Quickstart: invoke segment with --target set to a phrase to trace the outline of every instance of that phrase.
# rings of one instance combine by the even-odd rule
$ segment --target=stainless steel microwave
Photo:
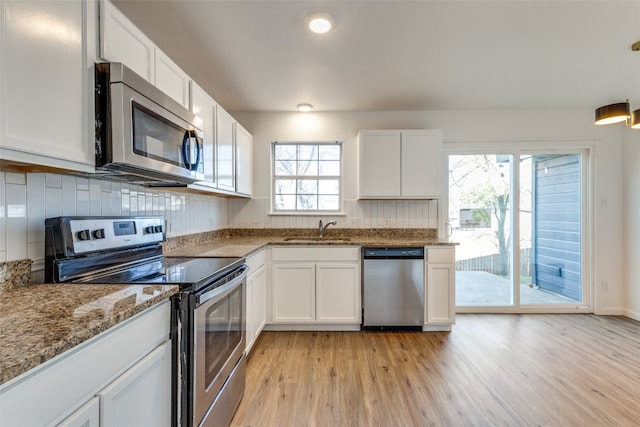
[[[96,63],[96,75],[95,114],[96,118],[96,172],[105,174],[109,177],[143,184],[165,186],[184,185],[204,179],[202,122],[197,116],[121,63]]]

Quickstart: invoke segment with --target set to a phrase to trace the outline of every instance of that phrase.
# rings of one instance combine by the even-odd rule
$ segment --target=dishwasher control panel
[[[396,258],[411,259],[424,259],[424,247],[413,247],[409,248],[405,247],[377,248],[365,248],[363,250],[363,258],[367,259],[375,258],[392,259]]]

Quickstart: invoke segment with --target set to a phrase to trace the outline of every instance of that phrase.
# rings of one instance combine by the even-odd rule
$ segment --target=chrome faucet
[[[322,220],[319,221],[319,226],[318,230],[319,234],[319,237],[322,238],[324,234],[324,232],[329,225],[337,225],[337,221],[335,220],[329,222],[325,225],[323,226]]]

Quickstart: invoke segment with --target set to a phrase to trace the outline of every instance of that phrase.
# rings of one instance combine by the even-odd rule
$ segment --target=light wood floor
[[[452,333],[340,332],[263,332],[249,357],[245,395],[232,422],[234,426],[599,426],[640,426],[640,323],[625,318],[575,314],[563,315],[481,315],[465,314],[458,316]]]

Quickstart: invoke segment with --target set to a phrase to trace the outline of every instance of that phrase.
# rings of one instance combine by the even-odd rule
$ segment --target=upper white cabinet
[[[236,150],[237,161],[236,162],[236,192],[250,197],[252,192],[252,138],[251,134],[238,123],[236,122],[235,126]]]
[[[190,105],[189,96],[189,87],[190,77],[162,51],[120,11],[109,0],[101,0],[100,5],[100,56],[103,60],[111,62],[121,62],[129,68],[152,83],[166,94],[188,109]]]
[[[120,62],[155,85],[155,44],[108,0],[101,0],[100,5],[100,56],[103,60],[111,62]]]
[[[93,116],[93,66],[96,56],[96,10],[94,2],[78,0],[60,2],[42,1],[0,1],[0,112],[0,157],[2,161],[44,166],[49,168],[88,172],[94,171]]]
[[[235,167],[235,162],[236,158],[234,138],[234,127],[235,121],[231,115],[218,105],[216,109],[216,142],[217,186],[219,189],[236,192]]]
[[[190,107],[189,97],[190,77],[161,50],[157,48],[155,50],[155,85],[166,94],[178,102],[186,108]]]
[[[440,197],[442,152],[442,130],[365,130],[358,133],[359,170],[358,191],[359,199],[425,199],[436,198]]]
[[[205,180],[192,186],[195,188],[199,188],[203,186],[211,188],[215,188],[216,184],[216,151],[215,147],[216,133],[215,128],[216,102],[211,96],[193,81],[191,81],[190,86],[191,93],[190,98],[191,103],[190,110],[202,120],[202,127],[204,135],[203,150],[203,160]]]

